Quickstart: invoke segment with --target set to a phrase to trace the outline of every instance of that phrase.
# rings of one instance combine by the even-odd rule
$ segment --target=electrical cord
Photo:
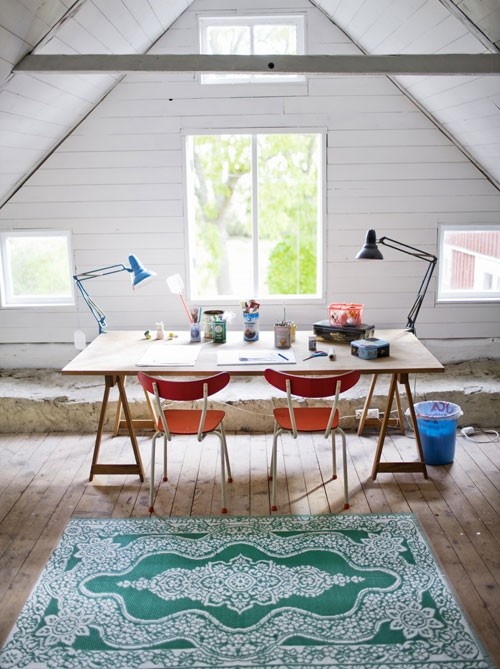
[[[471,426],[461,428],[460,432],[463,437],[469,441],[476,443],[494,443],[499,441],[500,437],[499,433],[495,430],[487,430],[481,429],[477,430]],[[491,435],[493,436],[493,438],[479,439],[473,437],[473,435],[478,434]]]

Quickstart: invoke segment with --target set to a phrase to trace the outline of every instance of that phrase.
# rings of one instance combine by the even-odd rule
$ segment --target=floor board
[[[278,514],[295,514],[415,512],[440,563],[479,637],[500,667],[500,443],[482,435],[486,443],[475,443],[458,435],[454,464],[429,468],[429,479],[417,474],[379,474],[374,482],[371,478],[371,468],[376,442],[375,436],[348,434],[348,469],[351,509],[343,511],[343,485],[340,440],[338,446],[338,480],[332,480],[331,446],[320,437],[307,435],[298,442],[283,435],[278,452]],[[93,448],[93,435],[52,434],[0,435],[0,643],[5,639],[70,517],[117,517],[148,516],[150,437],[144,434],[137,437],[147,474],[144,484],[135,476],[96,476],[91,484],[88,480]],[[179,439],[169,447],[168,482],[162,482],[162,442],[158,443],[155,480],[156,488],[155,513],[159,515],[220,515],[221,501],[218,439],[209,437],[201,444]],[[244,433],[227,435],[234,482],[227,485],[230,514],[236,515],[266,515],[270,513],[270,484],[267,470],[273,435]],[[415,444],[411,435],[391,434],[387,439],[383,454],[385,460],[415,460]],[[104,436],[101,451],[102,461],[130,462],[130,444],[125,436]]]

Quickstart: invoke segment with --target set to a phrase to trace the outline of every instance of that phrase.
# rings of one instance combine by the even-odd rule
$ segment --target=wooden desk
[[[225,349],[254,351],[274,348],[274,332],[260,332],[259,342],[245,342],[240,331],[228,332],[226,344],[214,344],[211,340],[189,346],[200,347],[195,366],[149,367],[140,367],[136,364],[150,347],[181,346],[189,343],[188,332],[176,332],[177,337],[169,341],[146,340],[142,332],[134,331],[111,331],[99,335],[92,343],[63,368],[62,373],[70,375],[102,375],[106,379],[89,481],[96,474],[136,474],[144,481],[144,472],[127,397],[125,385],[126,377],[136,375],[140,369],[154,375],[190,376],[214,374],[220,371],[226,371],[233,375],[262,375],[268,365],[262,364],[223,366],[217,365],[217,350]],[[391,378],[372,471],[372,479],[376,478],[378,472],[422,472],[427,479],[427,475],[408,376],[413,373],[443,372],[444,368],[413,334],[403,330],[377,330],[376,337],[390,341],[390,356],[373,360],[364,360],[350,354],[350,345],[335,345],[336,360],[330,361],[327,356],[304,360],[309,355],[308,340],[309,332],[297,332],[296,341],[292,346],[297,364],[280,364],[279,369],[297,374],[330,374],[353,370],[370,375],[389,374]],[[414,427],[419,460],[415,462],[380,462],[391,410],[399,382],[404,387],[410,413]],[[135,463],[122,465],[98,463],[99,451],[110,391],[113,386],[118,386],[119,398],[125,417],[125,422],[131,441]],[[318,349],[329,351],[330,347],[328,343],[318,342]],[[365,401],[365,410],[369,407]]]

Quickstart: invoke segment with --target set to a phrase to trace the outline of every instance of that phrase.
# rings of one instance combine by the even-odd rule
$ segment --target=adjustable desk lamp
[[[424,260],[428,263],[425,273],[418,290],[416,298],[408,314],[407,318],[406,331],[415,334],[415,323],[426,293],[437,261],[437,257],[429,253],[390,238],[384,236],[377,240],[375,229],[369,229],[366,235],[365,244],[356,256],[356,260],[382,260],[383,256],[378,248],[377,244],[383,245],[417,258]],[[377,375],[373,375],[363,411],[363,415],[358,428],[358,435],[361,435],[363,431],[369,406],[374,392],[377,379]],[[396,385],[396,398],[399,418],[398,421],[403,435],[405,433],[404,426],[404,415],[402,411],[400,399],[398,390]]]
[[[156,273],[145,269],[135,255],[129,255],[128,259],[131,267],[128,267],[123,264],[119,264],[98,268],[97,269],[75,275],[73,277],[85,301],[98,324],[99,328],[99,334],[106,332],[107,323],[105,314],[95,303],[82,283],[87,280],[120,272],[125,271],[133,274],[131,278],[133,288],[143,286],[157,275]]]
[[[356,254],[356,259],[369,260],[375,259],[382,260],[383,256],[379,250],[377,244],[380,244],[428,262],[427,268],[417,293],[416,299],[407,316],[407,324],[405,329],[415,334],[415,323],[426,293],[437,261],[437,257],[429,253],[390,238],[384,236],[377,240],[375,230],[371,229],[367,231],[365,243],[361,250]]]

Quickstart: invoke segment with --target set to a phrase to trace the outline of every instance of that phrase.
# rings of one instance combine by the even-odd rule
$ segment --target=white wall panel
[[[170,328],[187,326],[178,297],[170,295],[164,279],[177,271],[186,278],[187,254],[183,136],[188,131],[288,127],[327,130],[327,202],[326,295],[321,303],[291,305],[286,311],[302,328],[326,317],[328,302],[353,301],[365,303],[365,316],[379,327],[403,327],[427,264],[387,249],[385,262],[358,263],[353,260],[368,228],[435,253],[439,222],[495,222],[500,211],[500,194],[452,143],[387,77],[311,77],[305,86],[202,87],[198,78],[157,73],[143,76],[136,74],[125,78],[68,138],[0,212],[1,227],[71,229],[75,272],[126,261],[129,253],[136,253],[144,264],[158,273],[158,280],[133,293],[126,273],[94,280],[87,285],[100,304],[102,300],[111,328],[151,329],[159,319]],[[435,304],[436,283],[434,279],[418,319],[418,333],[424,338],[455,338],[460,324],[460,337],[498,337],[498,323],[492,306]],[[74,328],[82,328],[90,340],[98,330],[81,298],[75,308],[27,315],[17,310],[2,310],[1,341],[54,341],[54,323],[61,341],[72,342]],[[197,52],[196,17],[214,6],[214,2],[196,0],[153,49],[157,53]],[[238,11],[298,7],[307,12],[308,27],[321,25],[321,44],[329,44],[333,53],[355,48],[321,12],[304,2],[238,3]],[[372,15],[365,26],[356,12],[364,2],[322,1],[324,9],[342,7],[367,34],[380,17]],[[149,2],[142,27],[148,35],[162,20],[157,13],[161,4]],[[271,327],[282,304],[263,304],[262,327]],[[417,17],[422,2],[413,2],[413,14],[405,1],[407,15],[425,23],[425,17]],[[238,304],[223,304],[239,314],[232,328],[241,327]],[[220,0],[215,5],[228,12],[235,2]],[[124,0],[123,5],[136,20],[133,1]],[[132,26],[129,19],[121,34],[127,40]],[[431,93],[439,97],[444,91],[437,86]],[[177,10],[184,10],[182,1],[176,3]]]

